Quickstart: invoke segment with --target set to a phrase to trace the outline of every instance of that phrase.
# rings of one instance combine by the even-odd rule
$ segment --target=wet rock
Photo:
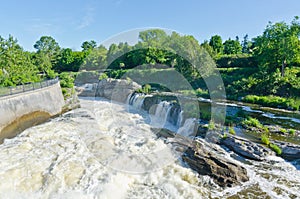
[[[142,87],[136,83],[132,81],[121,79],[115,79],[109,78],[103,80],[98,83],[96,90],[95,96],[98,97],[105,97],[105,98],[124,103],[126,102],[128,96],[138,89]]]
[[[209,143],[202,139],[198,139],[193,141],[192,145],[187,149],[182,157],[185,162],[194,170],[198,172],[201,175],[207,175],[213,178],[214,182],[223,187],[231,187],[235,185],[239,185],[243,182],[249,181],[249,177],[247,175],[247,171],[243,166],[239,165],[234,161],[229,159],[225,159],[224,156],[226,156],[226,151],[215,144]]]
[[[272,141],[272,142],[281,148],[282,152],[280,156],[285,159],[289,161],[291,161],[295,160],[300,159],[300,146],[290,143],[279,141]]]
[[[221,140],[221,144],[225,146],[236,153],[248,159],[250,159],[260,161],[264,160],[266,156],[271,155],[269,154],[274,154],[270,149],[263,147],[263,146],[250,141],[236,136],[232,136],[232,135],[226,138],[222,139]]]
[[[223,187],[231,187],[235,185],[239,185],[243,182],[248,181],[247,170],[243,167],[239,165],[233,160],[229,157],[226,151],[216,144],[210,143],[206,139],[197,138],[193,140],[189,138],[175,133],[171,131],[166,129],[152,128],[152,131],[157,134],[158,137],[162,137],[166,139],[166,143],[170,144],[174,147],[176,151],[179,151],[183,153],[182,158],[190,167],[201,175],[207,175],[213,178],[214,181],[219,185]],[[226,155],[228,158],[227,160]]]
[[[176,132],[175,134],[174,132],[164,128],[159,128],[151,127],[152,132],[156,134],[159,139],[160,137],[167,138],[174,138],[176,136]]]

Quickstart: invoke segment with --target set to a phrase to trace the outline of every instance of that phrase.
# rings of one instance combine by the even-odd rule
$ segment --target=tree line
[[[116,70],[129,69],[144,64],[157,65],[161,64],[174,68],[187,77],[187,79],[193,81],[210,73],[211,60],[213,59],[219,67],[225,67],[229,66],[241,67],[245,66],[250,67],[257,68],[257,73],[269,76],[280,73],[281,78],[285,76],[285,70],[287,66],[300,66],[300,29],[299,18],[295,17],[289,24],[285,22],[269,23],[266,27],[262,34],[250,40],[246,34],[240,42],[239,36],[234,39],[230,38],[224,41],[220,35],[213,35],[210,39],[200,43],[192,36],[186,35],[180,35],[175,32],[168,34],[162,30],[156,29],[143,31],[139,33],[139,42],[132,46],[127,43],[112,44],[107,48],[101,44],[99,47],[95,41],[84,41],[81,46],[81,51],[75,51],[69,48],[61,48],[52,36],[43,36],[34,44],[35,52],[27,52],[20,46],[15,38],[10,35],[8,39],[0,37],[0,86],[9,86],[39,81],[46,78],[53,78],[59,73],[67,71],[72,71],[76,72],[80,69],[85,70],[99,70],[108,68]],[[195,67],[201,67],[201,76]]]

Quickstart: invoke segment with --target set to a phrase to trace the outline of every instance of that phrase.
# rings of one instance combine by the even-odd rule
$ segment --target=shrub
[[[296,132],[296,130],[295,129],[291,129],[288,131],[289,135],[294,136],[295,136]]]
[[[66,72],[64,72],[59,75],[60,83],[61,87],[64,88],[73,88],[74,84],[74,74]]]
[[[257,62],[256,62],[254,57],[252,57],[247,54],[237,54],[233,55],[224,55],[218,58],[217,59],[216,61],[217,67],[223,67],[227,68],[232,67],[253,67],[257,66]]]
[[[284,134],[287,133],[287,130],[283,128],[280,128],[280,132]]]
[[[275,144],[270,144],[269,146],[272,150],[276,152],[277,155],[281,155],[282,153],[282,151],[280,147]]]
[[[259,121],[258,119],[250,117],[249,117],[243,121],[242,124],[246,126],[251,126],[259,128],[263,128],[263,126]]]
[[[99,80],[108,79],[109,78],[107,74],[106,73],[103,73],[99,76]]]
[[[148,94],[151,92],[151,85],[147,84],[146,83],[143,87],[144,92]]]
[[[142,93],[149,94],[151,91],[151,85],[147,84],[146,83],[143,87],[136,90],[137,93]]]
[[[270,141],[267,135],[266,134],[262,134],[261,137],[262,144],[263,142],[264,144],[269,145],[270,143]]]
[[[231,135],[235,135],[236,133],[233,127],[229,127],[229,132]]]

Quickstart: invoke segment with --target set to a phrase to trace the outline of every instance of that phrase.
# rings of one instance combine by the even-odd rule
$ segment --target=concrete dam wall
[[[55,84],[42,88],[17,94],[1,97],[0,98],[0,143],[2,143],[4,138],[9,138],[13,137],[27,128],[32,126],[46,121],[51,117],[60,113],[64,104],[64,100],[59,82],[55,83]]]

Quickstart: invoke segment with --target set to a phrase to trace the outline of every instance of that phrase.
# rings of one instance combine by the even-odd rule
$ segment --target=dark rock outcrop
[[[221,140],[221,144],[225,146],[236,153],[248,159],[256,160],[257,161],[261,161],[265,159],[265,157],[271,154],[275,154],[271,150],[263,146],[250,141],[239,137],[230,135],[229,137],[222,139]]]
[[[300,146],[290,143],[279,141],[273,141],[271,142],[277,145],[281,148],[282,152],[280,156],[285,159],[289,161],[291,161],[295,160],[300,159]]]
[[[224,158],[224,155],[220,155],[227,153],[223,149],[214,144],[208,143],[202,139],[198,139],[193,142],[193,146],[188,148],[185,152],[182,158],[192,169],[196,171],[201,175],[207,175],[213,178],[214,182],[223,187],[231,187],[235,185],[239,185],[243,182],[249,181],[249,177],[247,175],[247,170],[233,161]]]
[[[177,151],[183,152],[182,158],[190,167],[201,175],[207,175],[211,177],[217,184],[223,187],[231,187],[235,185],[238,185],[249,180],[246,169],[228,158],[226,160],[226,151],[217,145],[212,143],[208,143],[206,140],[202,139],[191,140],[190,138],[179,135],[171,131],[164,129],[152,128],[153,132],[159,137],[166,138],[166,142],[171,144],[175,147]]]

